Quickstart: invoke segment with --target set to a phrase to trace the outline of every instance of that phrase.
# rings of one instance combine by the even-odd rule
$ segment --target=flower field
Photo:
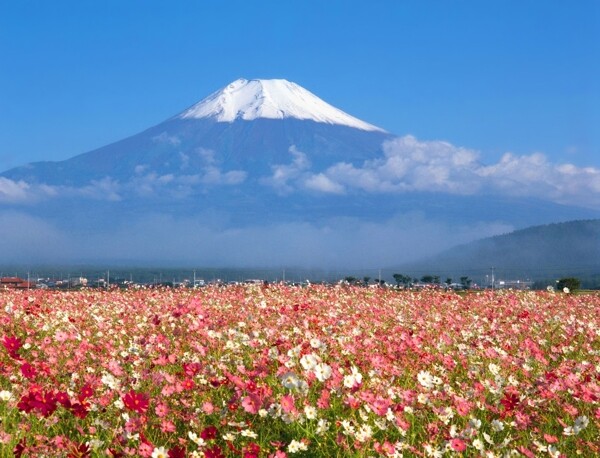
[[[600,296],[543,292],[480,292],[463,295],[439,291],[397,291],[383,288],[252,286],[169,289],[59,292],[49,291],[0,291],[0,456],[69,457],[103,456],[182,457],[317,457],[568,456],[600,456]]]

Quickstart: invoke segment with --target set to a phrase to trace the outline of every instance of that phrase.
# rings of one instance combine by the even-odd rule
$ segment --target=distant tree
[[[452,282],[452,278],[448,277],[445,281],[445,284],[450,285]]]
[[[433,283],[435,278],[434,276],[430,275],[424,275],[421,279],[420,281],[424,283]]]
[[[557,289],[560,291],[564,290],[564,288],[569,288],[567,289],[571,292],[578,290],[581,287],[581,283],[579,279],[572,277],[565,277],[567,278],[562,278],[558,280],[557,285]]]
[[[397,284],[397,286],[402,286],[400,285],[406,286],[410,284],[411,280],[410,276],[406,276],[402,274],[396,273],[392,275]]]
[[[435,284],[439,284],[440,282],[440,277],[438,276],[433,276],[433,281],[431,281]]]
[[[371,278],[372,277],[367,276],[364,276],[363,279],[363,281],[366,287],[368,285]]]
[[[356,284],[357,282],[357,278],[352,276],[346,276],[344,279],[344,281],[350,284]]]
[[[468,276],[464,276],[460,277],[460,282],[463,287],[467,289],[470,288],[472,281]]]

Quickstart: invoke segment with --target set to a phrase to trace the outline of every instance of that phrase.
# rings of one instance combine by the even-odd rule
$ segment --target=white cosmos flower
[[[420,371],[417,376],[418,381],[424,388],[429,389],[433,388],[434,384],[432,375],[427,371]]]
[[[479,439],[478,438],[474,439],[472,443],[473,447],[479,451],[479,452],[483,452],[485,447],[483,442]]]
[[[345,376],[344,379],[344,386],[348,388],[352,388],[362,383],[362,375],[354,365],[351,369],[351,373]]]
[[[304,411],[306,418],[310,420],[318,418],[317,417],[317,410],[315,407],[308,405],[304,407]]]
[[[306,451],[307,447],[305,443],[299,441],[293,440],[292,440],[288,446],[287,449],[289,453],[296,453],[300,451]]]
[[[299,384],[299,380],[297,376],[292,372],[287,372],[280,377],[282,383],[285,388],[289,389],[293,389],[297,388]]]
[[[496,419],[494,419],[493,421],[492,419],[491,425],[494,432],[499,432],[503,430],[504,428],[504,424],[500,421]]]
[[[321,435],[328,431],[330,424],[327,420],[323,419],[320,419],[317,424],[316,433],[317,435]]]
[[[310,346],[313,348],[318,349],[323,346],[322,342],[317,338],[312,338],[310,341]]]
[[[168,458],[167,452],[164,447],[157,447],[159,448],[155,448],[152,453],[151,458]]]
[[[314,368],[314,372],[317,379],[321,382],[323,382],[331,377],[332,373],[332,370],[330,366],[324,363],[318,363]]]
[[[587,427],[589,423],[589,420],[587,416],[583,415],[576,418],[573,429],[576,434],[580,433],[579,432]]]
[[[319,362],[319,358],[315,355],[311,353],[309,354],[304,354],[300,360],[300,363],[305,370],[308,371],[313,369]]]

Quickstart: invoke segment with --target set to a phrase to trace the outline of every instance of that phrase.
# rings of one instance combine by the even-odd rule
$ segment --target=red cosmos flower
[[[220,447],[216,445],[213,446],[204,450],[204,454],[206,458],[225,458],[225,456],[222,451]]]
[[[10,336],[5,336],[2,341],[3,345],[8,352],[11,357],[15,359],[20,359],[18,352],[22,345],[21,341],[18,337]]]
[[[243,458],[258,458],[260,453],[260,447],[257,443],[250,442],[246,447],[244,451]]]
[[[122,399],[126,407],[131,410],[135,411],[139,413],[144,413],[147,411],[149,404],[149,398],[145,394],[141,393],[137,393],[133,390],[130,390]]]
[[[182,383],[182,387],[186,390],[191,390],[195,388],[195,382],[190,378],[186,378]]]
[[[201,439],[208,440],[215,439],[217,436],[218,431],[216,427],[211,425],[204,428],[200,435]]]
[[[84,402],[89,397],[93,396],[94,392],[92,388],[89,384],[85,384],[81,389],[78,398],[80,402]]]
[[[69,409],[73,414],[75,416],[82,419],[86,417],[88,413],[87,406],[85,403],[73,403],[69,408]]]
[[[32,365],[27,362],[26,362],[21,365],[20,369],[23,376],[28,379],[34,379],[37,372],[36,371]]]
[[[51,415],[57,408],[57,399],[53,392],[44,392],[36,390],[32,390],[26,394],[23,395],[17,405],[18,409],[28,413],[37,410],[42,416],[47,417]]]
[[[91,456],[91,451],[89,447],[89,446],[84,443],[78,445],[74,444],[73,446],[69,448],[69,452],[68,453],[67,458],[86,458]]]
[[[194,377],[197,373],[199,373],[202,367],[201,367],[200,363],[196,363],[192,362],[193,363],[184,363],[182,364],[183,370],[186,375],[190,377]]]
[[[186,456],[186,449],[183,447],[174,447],[168,451],[168,457],[171,458],[185,458]]]
[[[519,402],[519,397],[515,393],[506,391],[508,392],[505,392],[504,396],[500,401],[500,402],[504,407],[506,413],[508,414],[512,413],[515,408]]]
[[[66,408],[70,408],[71,406],[71,402],[69,397],[67,393],[65,392],[57,392],[55,396],[56,399],[59,404]]]
[[[26,446],[26,440],[24,436],[19,443],[14,447],[13,452],[14,457],[19,458],[20,458],[25,450]]]

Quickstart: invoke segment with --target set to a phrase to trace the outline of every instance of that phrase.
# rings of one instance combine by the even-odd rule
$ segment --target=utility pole
[[[495,288],[495,281],[494,272],[494,268],[492,265],[491,270],[491,282],[492,290],[496,289]]]

